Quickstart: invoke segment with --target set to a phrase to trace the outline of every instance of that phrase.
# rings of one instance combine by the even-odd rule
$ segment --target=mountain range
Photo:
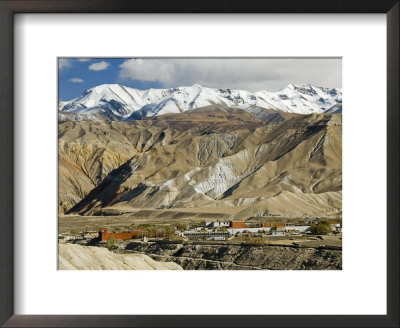
[[[177,113],[182,113],[199,108],[216,105],[241,109],[250,112],[259,113],[265,110],[287,113],[301,114],[324,113],[340,113],[342,109],[342,89],[320,87],[308,84],[290,84],[282,90],[274,92],[264,91],[252,92],[241,90],[207,88],[196,84],[192,86],[167,89],[157,89],[139,90],[117,84],[103,84],[87,90],[80,96],[69,101],[59,101],[59,117],[61,121],[70,119],[75,120],[92,120],[100,118],[106,118],[112,120],[128,121],[166,114]]]
[[[342,196],[342,92],[338,89],[330,89],[308,85],[290,85],[278,92],[261,91],[253,93],[241,90],[203,88],[197,85],[170,89],[138,90],[115,84],[106,84],[87,90],[80,96],[68,102],[59,101],[58,149],[59,153],[59,213],[86,215],[131,215],[140,218],[166,218],[177,219],[185,217],[193,219],[215,218],[244,220],[255,217],[278,216],[298,218],[310,216],[341,217]]]

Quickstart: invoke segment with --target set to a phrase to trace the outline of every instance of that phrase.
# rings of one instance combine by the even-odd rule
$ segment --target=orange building
[[[137,230],[126,232],[108,232],[106,229],[102,228],[99,231],[99,237],[100,241],[107,241],[110,236],[114,236],[115,239],[123,240],[132,239],[132,238],[137,236],[142,233],[142,230]]]
[[[232,221],[231,224],[231,228],[249,228],[249,227],[245,222],[239,221]]]

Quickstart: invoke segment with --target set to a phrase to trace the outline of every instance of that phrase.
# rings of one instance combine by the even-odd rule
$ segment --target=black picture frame
[[[198,327],[202,326],[213,327],[365,327],[399,327],[399,154],[399,0],[273,0],[269,1],[251,0],[205,0],[201,1],[165,0],[132,1],[126,0],[37,0],[5,0],[0,2],[0,148],[2,153],[0,157],[0,206],[1,210],[0,227],[0,324],[6,327]],[[384,13],[387,17],[387,315],[326,315],[302,315],[284,316],[278,315],[258,316],[154,315],[150,316],[134,315],[103,316],[97,315],[14,315],[13,226],[13,209],[14,205],[13,188],[14,175],[13,112],[13,16],[17,13]]]

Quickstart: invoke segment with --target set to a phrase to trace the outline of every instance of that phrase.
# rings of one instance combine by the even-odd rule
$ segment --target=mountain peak
[[[89,90],[100,90],[105,89],[111,87],[117,87],[121,85],[118,84],[100,84],[102,85],[98,85],[88,89]]]
[[[59,111],[78,113],[92,117],[99,115],[115,120],[129,120],[169,113],[180,113],[191,109],[214,105],[220,105],[235,108],[239,108],[251,112],[255,107],[271,110],[279,110],[284,112],[301,114],[322,113],[327,112],[342,102],[342,94],[340,89],[334,89],[315,87],[310,84],[295,84],[291,83],[285,88],[276,92],[261,91],[254,93],[242,90],[206,88],[198,84],[190,86],[165,89],[153,89],[143,90],[135,89],[118,84],[103,84],[87,90],[80,96],[72,100],[59,103]]]

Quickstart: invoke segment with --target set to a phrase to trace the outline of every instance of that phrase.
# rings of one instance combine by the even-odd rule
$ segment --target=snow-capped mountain
[[[285,88],[276,92],[261,91],[252,93],[244,90],[220,89],[207,88],[196,84],[192,86],[167,89],[157,89],[139,90],[116,84],[105,84],[87,90],[80,96],[72,100],[59,102],[59,111],[71,114],[73,118],[77,119],[81,118],[94,119],[99,115],[103,115],[112,119],[125,120],[139,119],[144,117],[160,115],[168,113],[180,113],[193,109],[213,105],[225,105],[251,111],[255,108],[263,108],[298,114],[323,113],[341,112],[342,96],[342,89],[332,89],[314,86],[309,84],[302,84],[298,85],[290,84]]]

